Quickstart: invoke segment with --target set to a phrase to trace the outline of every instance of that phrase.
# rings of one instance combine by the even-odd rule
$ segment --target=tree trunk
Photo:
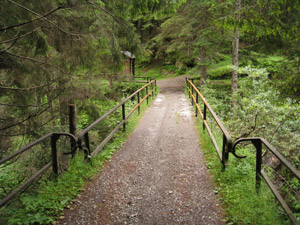
[[[300,56],[298,56],[298,73],[300,73]]]
[[[206,62],[206,46],[202,46],[201,49],[201,53],[200,58],[202,65],[200,67],[201,80],[204,81],[208,80],[207,79],[207,66],[205,60]],[[204,5],[201,21],[201,28],[203,31],[206,27],[206,10],[207,10],[205,6]]]
[[[236,91],[237,91],[238,85],[237,86],[238,80],[238,72],[239,54],[239,40],[240,34],[238,26],[240,21],[240,20],[241,0],[236,0],[235,11],[235,20],[237,24],[235,29],[234,36],[232,44],[232,63],[233,67],[232,78],[232,92],[233,96]],[[235,101],[233,97],[232,105],[231,103],[232,109],[236,104],[236,99]]]
[[[201,79],[205,81],[207,80],[207,65],[205,64],[206,65],[201,65],[200,71],[201,75]],[[201,49],[201,61],[205,63],[206,55],[206,48],[204,45]]]
[[[222,22],[221,30],[221,34],[222,38],[224,37],[224,22]],[[224,9],[224,8],[222,5],[221,12],[221,18],[223,18],[225,14]],[[223,4],[224,0],[220,0],[220,4]],[[223,40],[224,42],[224,39],[222,39]]]

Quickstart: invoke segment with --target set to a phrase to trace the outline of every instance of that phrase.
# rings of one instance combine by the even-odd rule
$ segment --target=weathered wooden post
[[[199,96],[197,91],[196,93],[196,102],[195,106],[196,104],[195,109],[195,115],[197,118],[198,112],[197,109],[198,111],[197,106],[199,101],[198,100]]]
[[[125,118],[126,120],[125,109],[125,104],[126,103],[122,104],[122,115],[124,122],[123,127],[123,131],[127,130],[126,129],[126,125]]]
[[[205,123],[204,123],[206,120],[206,115],[207,107],[205,103],[204,104],[203,117],[203,130],[205,130]]]
[[[134,79],[135,77],[135,58],[132,58],[132,75]]]
[[[140,115],[140,92],[137,93],[138,107],[138,115]]]
[[[149,98],[148,93],[148,86],[146,86],[146,94],[147,98],[146,96],[147,102],[147,106],[148,104],[148,96]]]
[[[56,144],[59,137],[58,135],[54,134],[52,134],[51,139],[51,144],[52,160],[52,167],[53,171],[56,176],[58,175],[58,160],[57,149]]]

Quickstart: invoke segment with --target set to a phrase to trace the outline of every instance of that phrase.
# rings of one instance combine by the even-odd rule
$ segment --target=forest
[[[198,85],[201,91],[235,139],[242,137],[259,136],[264,137],[284,155],[296,168],[300,169],[300,8],[300,1],[284,0],[128,0],[48,0],[38,1],[1,0],[0,8],[0,160],[24,146],[50,132],[57,131],[68,132],[68,104],[76,104],[78,111],[78,130],[83,129],[141,86],[130,78],[128,82],[124,82],[124,51],[128,51],[135,55],[136,76],[146,76],[152,79],[162,79],[184,75],[199,79]],[[7,164],[0,166],[0,194],[1,198],[11,191],[39,168],[50,156],[42,150],[50,146],[46,144],[36,149],[34,154],[21,156],[18,166]],[[58,204],[47,213],[29,216],[28,212],[34,211],[39,205],[28,207],[24,212],[15,205],[20,206],[34,204],[30,196],[24,196],[22,202],[16,202],[14,207],[8,207],[0,211],[4,216],[0,221],[7,223],[8,216],[15,215],[9,219],[9,224],[21,224],[27,214],[28,223],[51,223],[70,199]],[[292,178],[281,187],[281,191],[295,212],[296,217],[300,218],[300,183],[296,178]],[[96,138],[104,137],[118,121],[119,112],[97,130]],[[230,217],[231,224],[243,224],[248,223],[240,218]],[[276,171],[280,170],[280,164],[270,158],[272,166]],[[80,189],[79,185],[70,195],[76,195]],[[82,175],[91,168],[86,168],[82,170]]]

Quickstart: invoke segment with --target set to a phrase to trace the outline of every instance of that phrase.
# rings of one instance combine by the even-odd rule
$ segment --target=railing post
[[[53,171],[56,176],[58,175],[58,164],[57,149],[56,144],[59,137],[60,136],[56,134],[52,134],[51,139],[51,143],[52,159],[52,167]]]
[[[205,130],[205,125],[204,121],[206,121],[206,115],[207,107],[205,103],[204,104],[203,117],[203,130]]]
[[[157,83],[156,82],[157,82],[155,78],[155,91],[156,93],[157,91]]]
[[[135,58],[133,58],[132,61],[132,75],[134,79],[135,77]]]
[[[153,81],[154,80],[150,80],[152,81],[151,86],[152,92],[151,96],[153,99],[154,93],[154,89],[153,84],[154,86]]]
[[[124,122],[123,127],[123,131],[127,130],[126,129],[126,123],[125,118],[126,120],[125,109],[125,104],[126,103],[122,104],[122,115]]]
[[[195,96],[194,95],[194,87],[192,87],[192,96]],[[192,107],[194,104],[193,97],[191,99]]]
[[[188,86],[187,84],[188,90],[189,98],[191,98],[190,91],[190,81],[188,79]]]
[[[69,107],[69,129],[70,133],[74,135],[75,136],[76,136],[77,126],[76,109],[76,105],[74,104],[70,104]],[[70,139],[71,143],[71,150],[73,157],[76,151],[76,146],[72,140],[73,139]]]
[[[199,98],[197,91],[196,94],[196,103],[195,110],[195,114],[196,118],[198,114],[197,108],[198,100],[198,96]]]
[[[146,94],[147,98],[146,96],[147,102],[147,106],[148,104],[148,86],[146,86]]]
[[[228,163],[229,154],[228,149],[226,136],[223,133],[223,140],[222,155],[222,170],[224,171]]]
[[[140,115],[140,92],[137,93],[138,107],[138,115]]]
[[[262,156],[262,141],[259,139],[254,139],[256,140],[251,140],[256,149],[256,191],[258,192],[260,188],[261,180],[261,172]]]
[[[87,159],[89,157],[91,152],[90,152],[89,137],[88,132],[84,134],[85,144],[85,145],[87,149],[85,152],[86,156]]]

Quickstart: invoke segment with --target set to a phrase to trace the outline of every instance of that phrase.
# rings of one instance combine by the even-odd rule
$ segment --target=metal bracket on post
[[[234,144],[232,149],[232,153],[235,157],[240,158],[246,158],[246,156],[240,156],[236,154],[235,148],[239,143],[249,141],[253,144],[256,149],[256,188],[257,192],[259,191],[261,180],[261,174],[262,156],[262,142],[260,138],[243,138],[236,140]]]

